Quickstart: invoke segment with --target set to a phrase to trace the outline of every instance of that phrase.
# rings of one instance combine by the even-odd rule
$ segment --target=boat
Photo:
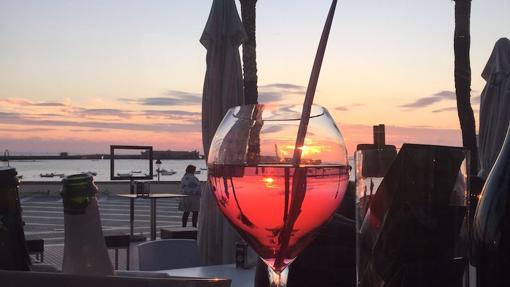
[[[132,173],[117,173],[117,176],[122,177],[132,177]]]
[[[200,174],[201,172],[201,170],[197,170],[196,169],[195,174]]]
[[[142,173],[142,171],[140,170],[135,170],[131,171],[131,173]]]
[[[160,170],[161,175],[171,175],[176,174],[176,171],[172,169],[169,170],[163,169]]]
[[[50,178],[53,177],[58,177],[62,178],[66,175],[62,173],[61,174],[51,173],[47,173],[45,174],[40,174],[40,177]]]
[[[201,172],[203,170],[208,170],[208,168],[200,168]]]

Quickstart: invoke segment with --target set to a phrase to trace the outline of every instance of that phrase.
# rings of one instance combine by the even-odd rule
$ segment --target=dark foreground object
[[[16,169],[11,167],[0,167],[0,270],[19,270],[28,271],[31,264],[27,249],[22,220],[19,196],[19,182]]]
[[[0,271],[0,279],[2,283],[2,287],[83,287],[166,287],[230,287],[230,280],[224,279],[193,279],[181,277],[155,278],[115,277],[117,276],[89,276],[54,273],[34,272],[12,271]]]
[[[482,287],[505,286],[510,286],[510,278],[508,274],[510,266],[510,201],[509,197],[510,193],[510,128],[509,128],[500,153],[493,168],[490,173],[485,184],[482,192],[482,196],[478,204],[473,224],[473,238],[472,242],[473,248],[473,263],[477,268],[477,286]]]
[[[402,287],[406,286],[421,287],[452,287],[463,286],[463,276],[467,261],[468,242],[467,233],[467,173],[463,166],[466,156],[462,148],[426,145],[404,144],[391,166],[370,203],[369,208],[361,226],[359,240],[360,247],[359,270],[360,286],[365,287]]]

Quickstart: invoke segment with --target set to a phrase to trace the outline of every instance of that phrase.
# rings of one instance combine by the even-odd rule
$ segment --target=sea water
[[[22,181],[62,181],[61,176],[87,172],[92,172],[98,174],[93,176],[95,181],[110,181],[110,159],[101,160],[79,159],[63,159],[61,160],[13,160],[9,161],[9,165],[16,168],[19,176],[22,176]],[[195,165],[200,173],[196,174],[200,181],[205,181],[207,177],[207,173],[205,160],[199,159],[194,160],[162,160],[161,169],[169,170],[174,170],[176,173],[172,175],[160,175],[160,181],[180,181],[185,172],[186,167],[190,164]],[[129,159],[115,160],[114,175],[131,173],[135,176],[139,176],[149,173],[149,160]],[[153,170],[154,180],[157,180],[157,167],[153,161]],[[56,176],[50,177],[40,177],[47,174],[53,174]],[[1,164],[7,165],[6,162]]]
[[[95,181],[110,181],[110,159],[99,160],[81,159],[62,159],[60,160],[13,160],[9,161],[9,165],[16,168],[19,176],[22,176],[22,181],[48,181],[59,182],[62,180],[61,175],[68,175],[85,172],[93,172],[97,174],[93,176]],[[169,170],[174,170],[176,173],[172,175],[164,175],[160,174],[160,181],[180,181],[185,172],[186,167],[190,164],[195,165],[200,173],[196,174],[197,178],[201,181],[205,181],[207,178],[206,161],[202,159],[188,160],[162,160],[161,169]],[[145,173],[149,173],[149,165],[148,160],[131,159],[127,160],[115,160],[115,166],[114,175],[130,173],[136,176]],[[154,180],[157,180],[156,164],[154,160],[153,165],[153,170]],[[57,175],[52,177],[41,177],[41,175],[52,174]],[[354,171],[350,172],[350,180],[354,180]],[[349,165],[354,166],[354,160],[349,158]],[[7,163],[3,162],[0,164],[7,165]]]

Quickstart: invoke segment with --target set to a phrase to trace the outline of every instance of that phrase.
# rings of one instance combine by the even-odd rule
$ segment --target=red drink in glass
[[[214,188],[213,193],[222,212],[239,232],[242,237],[250,244],[264,261],[276,272],[280,272],[295,259],[302,249],[308,245],[310,241],[314,239],[318,229],[329,220],[343,199],[348,182],[348,170],[346,166],[336,165],[317,165],[300,167],[306,175],[306,182],[303,199],[300,203],[300,209],[295,220],[291,226],[287,224],[290,217],[290,208],[293,198],[293,182],[295,167],[285,164],[278,164],[250,166],[214,164],[209,166],[209,181]],[[286,232],[291,236],[285,236],[284,228],[292,228]]]

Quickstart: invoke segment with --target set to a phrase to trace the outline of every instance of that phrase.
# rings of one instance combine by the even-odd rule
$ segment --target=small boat
[[[200,170],[208,170],[208,168],[200,168]]]
[[[201,172],[201,170],[197,170],[196,169],[195,174],[200,174]]]
[[[122,177],[132,177],[132,173],[117,173],[117,176]]]
[[[142,173],[142,171],[140,170],[133,170],[135,171],[131,171],[131,173]]]
[[[64,174],[48,173],[44,174],[40,174],[40,177],[50,178],[51,177],[57,177],[55,176],[62,178],[66,175]]]
[[[176,171],[172,169],[169,170],[163,169],[160,170],[161,175],[171,175],[176,174]]]

